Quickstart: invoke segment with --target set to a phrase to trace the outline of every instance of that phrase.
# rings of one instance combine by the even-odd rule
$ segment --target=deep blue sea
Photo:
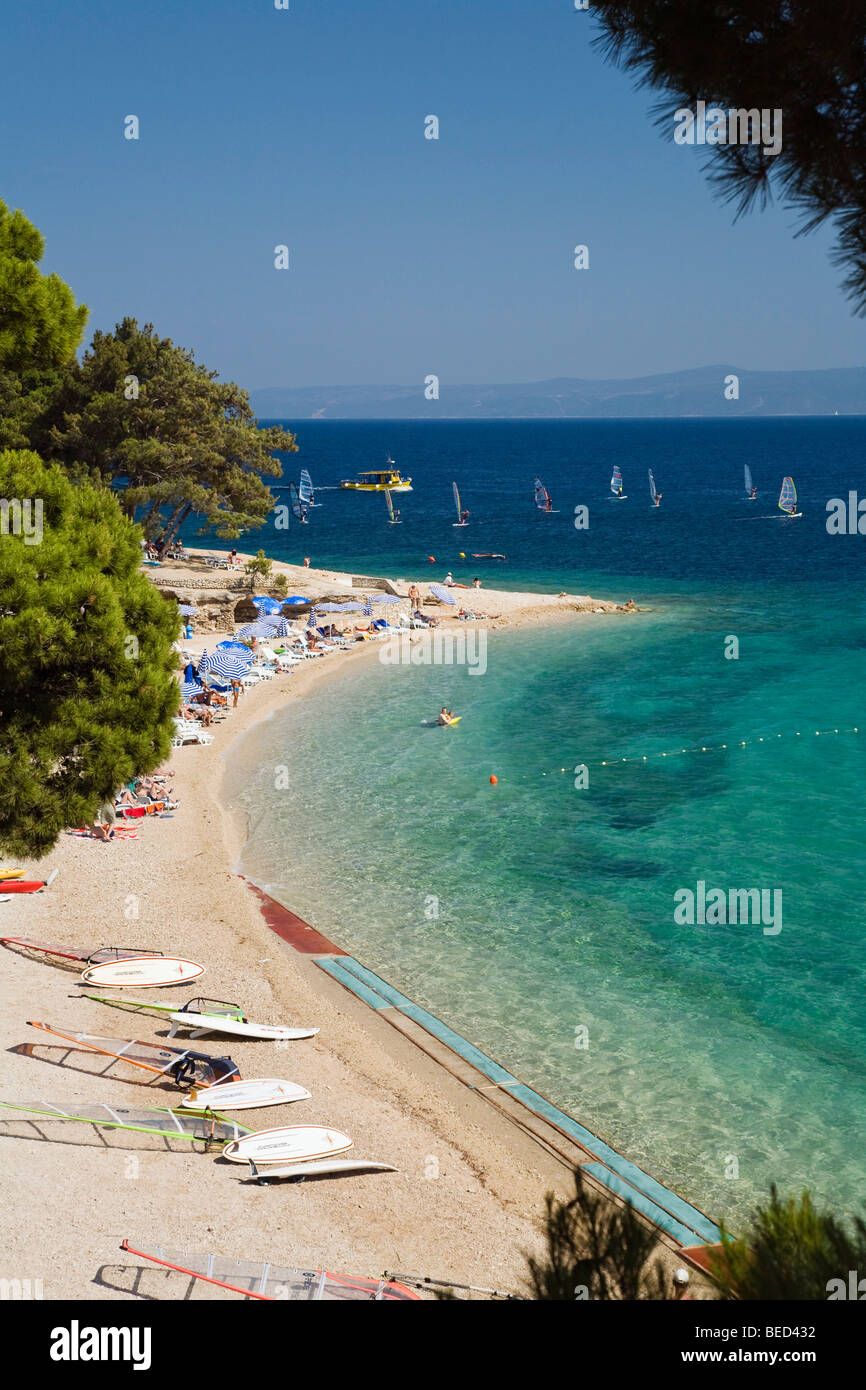
[[[646,613],[592,618],[561,627],[491,634],[483,677],[456,667],[375,665],[284,711],[248,738],[234,795],[251,816],[245,870],[330,936],[671,1186],[735,1228],[774,1180],[786,1192],[806,1187],[844,1212],[866,1208],[863,1149],[866,1102],[866,797],[865,720],[864,536],[827,534],[826,500],[866,492],[866,419],[835,418],[752,421],[300,422],[285,481],[305,465],[321,489],[393,457],[414,488],[399,499],[404,524],[388,527],[384,497],[323,490],[308,525],[244,536],[241,547],[363,574],[484,581],[484,585],[635,599]],[[675,920],[675,894],[702,881],[714,888],[782,890],[782,930],[767,934],[760,924],[692,925]],[[803,517],[785,520],[775,506],[784,474],[795,477]],[[446,701],[464,716],[453,731],[420,727]],[[559,514],[543,517],[532,505],[534,476],[543,478]],[[452,529],[452,480],[472,515],[468,529]],[[609,500],[612,465],[622,470],[626,500]],[[743,464],[751,466],[760,499],[744,500]],[[291,767],[290,789],[274,790],[274,766]],[[648,467],[664,497],[660,509],[650,509]],[[574,506],[589,507],[589,528],[574,529]],[[473,560],[472,551],[503,551],[507,562]],[[577,789],[574,769],[586,765],[590,785]]]

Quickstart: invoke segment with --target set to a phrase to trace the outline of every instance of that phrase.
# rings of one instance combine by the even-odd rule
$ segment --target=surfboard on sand
[[[121,961],[108,961],[92,966],[81,974],[81,983],[121,988],[164,987],[183,984],[204,974],[205,967],[193,961],[175,957],[134,957]]]
[[[344,1175],[363,1172],[382,1171],[395,1172],[396,1168],[389,1164],[354,1158],[335,1158],[293,1163],[285,1166],[258,1168],[254,1161],[250,1159],[251,1178],[264,1185],[269,1180],[291,1179],[302,1180],[309,1178]]]
[[[222,1110],[239,1110],[273,1106],[311,1098],[311,1093],[303,1087],[286,1080],[269,1078],[258,1080],[249,1080],[223,1083],[212,1087],[198,1088],[190,1093],[183,1103],[183,1108],[189,1110],[202,1110],[218,1108]]]
[[[230,1162],[246,1163],[251,1159],[260,1164],[290,1163],[327,1158],[344,1152],[353,1146],[353,1140],[340,1131],[320,1126],[289,1126],[254,1132],[228,1144],[223,1151],[223,1156]]]

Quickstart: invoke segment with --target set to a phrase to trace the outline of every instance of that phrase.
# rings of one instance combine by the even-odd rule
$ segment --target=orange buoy
[[[498,785],[498,777],[495,775],[491,775],[489,779],[491,785]]]

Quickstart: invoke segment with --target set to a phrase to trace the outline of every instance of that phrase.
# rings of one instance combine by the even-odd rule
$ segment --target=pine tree
[[[676,108],[694,108],[698,99],[724,109],[782,110],[784,143],[778,155],[767,154],[759,143],[708,146],[707,169],[722,197],[737,204],[738,214],[769,199],[772,189],[802,217],[801,232],[811,231],[829,219],[835,222],[839,240],[832,259],[846,271],[843,286],[858,314],[866,314],[866,26],[866,5],[857,0],[777,0],[591,0],[603,32],[596,41],[614,62],[639,75],[641,83],[666,93],[657,110],[660,125],[670,133]]]
[[[177,612],[140,573],[140,532],[122,513],[114,494],[87,484],[74,486],[58,467],[48,467],[31,451],[0,452],[0,854],[37,858],[47,854],[64,828],[92,822],[99,807],[123,783],[158,766],[169,750],[173,715],[180,703],[172,644],[180,632]]]

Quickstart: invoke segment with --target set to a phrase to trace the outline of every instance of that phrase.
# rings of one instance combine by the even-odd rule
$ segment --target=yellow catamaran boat
[[[383,469],[366,471],[358,474],[359,481],[349,480],[342,480],[340,487],[347,490],[404,492],[412,490],[412,478],[403,479],[394,461],[389,455],[387,461],[388,466]]]

